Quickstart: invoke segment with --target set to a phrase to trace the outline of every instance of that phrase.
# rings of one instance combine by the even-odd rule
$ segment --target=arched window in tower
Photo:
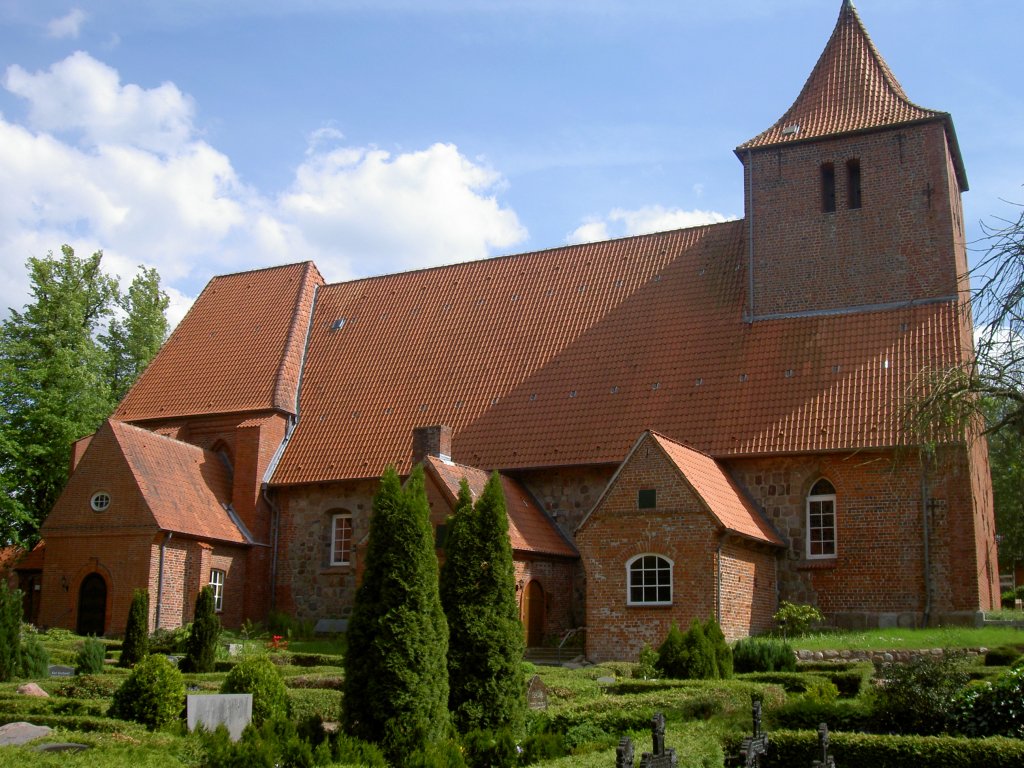
[[[825,163],[820,166],[822,199],[822,211],[826,213],[831,213],[836,211],[835,167],[832,163]]]
[[[846,164],[848,189],[847,192],[847,201],[849,209],[859,209],[861,206],[861,171],[859,159],[849,159]]]
[[[837,553],[836,544],[836,493],[832,484],[824,479],[819,479],[812,487],[807,498],[807,559],[835,558]]]

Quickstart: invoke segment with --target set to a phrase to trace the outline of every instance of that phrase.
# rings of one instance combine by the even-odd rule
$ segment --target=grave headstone
[[[812,768],[837,768],[833,757],[829,755],[829,749],[830,741],[827,723],[820,723],[818,730],[818,737],[820,760],[815,760],[812,764]]]
[[[761,728],[761,709],[762,705],[760,700],[755,699],[752,703],[753,736],[743,739],[740,752],[744,768],[761,768],[764,764],[768,750],[768,738]]]
[[[212,731],[222,724],[227,728],[232,741],[236,741],[241,737],[242,731],[252,720],[252,694],[238,694],[187,695],[187,723],[190,731],[194,730],[201,723],[207,730]]]
[[[49,665],[49,673],[51,677],[70,677],[74,676],[74,667],[59,665]]]
[[[616,768],[634,768],[634,746],[629,736],[621,738],[616,750]]]
[[[534,710],[546,710],[548,705],[548,689],[539,675],[534,675],[528,685],[527,697],[528,707]]]

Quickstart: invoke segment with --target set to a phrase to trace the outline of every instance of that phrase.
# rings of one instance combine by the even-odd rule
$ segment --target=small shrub
[[[377,746],[341,732],[328,736],[328,744],[333,762],[344,765],[357,765],[363,768],[387,768],[387,763],[383,754]]]
[[[83,641],[75,660],[75,675],[95,675],[103,672],[106,649],[104,644],[97,638],[90,636]]]
[[[826,704],[830,704],[838,698],[839,694],[837,686],[829,680],[820,677],[811,680],[804,695],[805,700]]]
[[[539,733],[525,737],[520,746],[522,751],[520,758],[523,765],[528,765],[565,756],[566,752],[562,738],[559,734]]]
[[[469,732],[463,736],[462,742],[464,759],[468,768],[515,768],[520,762],[514,737],[509,729],[502,729],[496,732],[478,729]]]
[[[974,737],[995,736],[1006,736],[1024,739],[1024,667],[1009,670],[991,683],[984,683],[966,688],[961,694],[956,715],[958,730],[966,735]]]
[[[111,676],[95,676],[82,674],[70,679],[56,688],[55,694],[62,697],[77,699],[100,699],[112,697],[123,681]]]
[[[677,624],[673,622],[664,640],[657,650],[657,658],[654,664],[656,672],[662,677],[673,678],[682,678],[685,664],[684,657],[683,635]]]
[[[315,756],[311,744],[300,736],[294,723],[286,719],[278,719],[265,722],[259,728],[252,725],[246,728],[238,742],[232,743],[226,730],[222,726],[212,733],[206,733],[201,736],[204,755],[200,768],[252,768],[256,766],[279,766],[283,768],[309,768],[329,762],[329,750],[319,750]]]
[[[658,652],[653,649],[649,645],[645,644],[639,654],[638,663],[633,672],[633,677],[638,679],[649,680],[657,677]]]
[[[714,646],[708,638],[700,621],[694,619],[686,633],[681,633],[677,626],[673,623],[666,639],[659,648],[656,669],[663,677],[678,679],[704,679],[717,678],[720,674]]]
[[[148,591],[143,589],[136,589],[130,607],[120,658],[117,665],[125,669],[131,667],[147,655],[149,648],[149,600]]]
[[[618,736],[609,733],[593,722],[585,721],[577,725],[570,727],[566,732],[563,738],[564,745],[571,754],[582,754],[607,748],[618,742]]]
[[[50,661],[49,652],[35,633],[27,635],[23,640],[20,651],[20,676],[27,678],[44,678],[49,676],[49,665]]]
[[[286,687],[278,669],[267,656],[251,656],[238,663],[228,674],[221,688],[221,693],[249,693],[253,695],[252,722],[258,726],[270,719],[288,717],[288,696]]]
[[[185,688],[181,672],[163,656],[151,655],[137,663],[129,676],[115,693],[109,713],[110,717],[138,722],[153,730],[175,721],[181,714],[185,699]]]
[[[22,610],[22,594],[20,590],[9,590],[6,579],[0,578],[0,682],[6,682],[20,673],[21,667],[20,653],[21,645],[20,641]]]
[[[149,637],[149,652],[155,654],[162,654],[167,655],[184,653],[187,641],[191,631],[191,623],[170,630],[163,628],[156,629]]]
[[[757,672],[790,671],[796,671],[796,658],[792,647],[784,641],[776,638],[758,637],[752,637],[739,640],[733,646],[733,655],[734,669],[736,673]]]
[[[213,591],[207,586],[201,589],[196,599],[194,617],[185,648],[185,656],[180,665],[183,671],[202,673],[214,671],[216,656],[216,648],[221,629],[220,622],[215,612]]]
[[[720,626],[712,616],[704,625],[704,633],[713,650],[717,668],[717,677],[723,679],[732,678],[734,665],[732,651],[728,644]]]
[[[805,634],[811,627],[824,621],[824,617],[818,609],[811,605],[791,603],[787,601],[782,601],[779,608],[773,617],[783,633],[783,637]]]
[[[453,741],[441,741],[426,744],[422,749],[415,751],[407,756],[404,761],[403,768],[467,768],[459,744]]]
[[[985,654],[984,661],[985,666],[1011,666],[1022,657],[1022,653],[1016,646],[1005,645],[990,650]]]
[[[903,664],[892,663],[882,666],[884,682],[875,692],[874,711],[879,728],[895,733],[931,735],[944,733],[950,725],[958,705],[958,696],[969,680],[964,654],[948,654],[942,657],[921,656]]]

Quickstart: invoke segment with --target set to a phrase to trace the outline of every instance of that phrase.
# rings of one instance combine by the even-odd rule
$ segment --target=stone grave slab
[[[212,694],[210,695],[187,695],[187,723],[190,731],[194,730],[201,723],[206,730],[212,731],[222,724],[226,727],[233,742],[241,737],[242,731],[252,720],[252,694]]]
[[[92,748],[88,745],[66,742],[61,743],[51,743],[40,745],[33,749],[37,752],[67,752],[76,753]]]
[[[74,667],[61,665],[49,665],[49,673],[51,677],[74,677]]]
[[[348,619],[319,619],[314,628],[315,634],[337,634],[347,632],[349,621]]]
[[[0,726],[0,746],[19,746],[40,738],[47,736],[51,733],[51,728],[44,726],[39,726],[24,722],[16,722]]]

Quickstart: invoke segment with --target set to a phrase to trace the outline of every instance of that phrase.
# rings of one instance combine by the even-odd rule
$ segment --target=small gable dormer
[[[851,1],[844,0],[834,32],[795,101],[776,123],[735,150],[744,165],[747,227],[747,320],[756,320],[820,313],[856,312],[915,302],[941,301],[964,296],[966,264],[960,195],[968,186],[950,114],[913,104],[873,44]]]

